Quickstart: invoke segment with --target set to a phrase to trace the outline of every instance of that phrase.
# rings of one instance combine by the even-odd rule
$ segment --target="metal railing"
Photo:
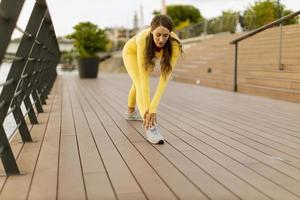
[[[195,37],[208,35],[213,34],[224,33],[224,32],[228,33],[232,33],[236,32],[237,24],[238,22],[239,24],[239,15],[232,15],[228,16],[222,16],[210,19],[205,19],[201,22],[194,24],[192,24],[186,27],[179,30],[175,31],[177,35],[178,35],[180,39],[186,39]]]
[[[298,11],[283,17],[279,19],[267,24],[246,34],[241,36],[236,39],[231,41],[230,44],[234,44],[235,46],[234,52],[235,51],[234,56],[235,54],[234,61],[234,90],[236,93],[238,89],[237,88],[238,62],[238,43],[263,31],[270,28],[275,26],[280,25],[280,30],[279,49],[279,70],[283,70],[283,66],[281,62],[282,42],[282,23],[300,14],[300,11]]]
[[[1,158],[5,171],[6,175],[18,175],[20,172],[10,146],[9,141],[3,126],[4,121],[7,116],[12,113],[17,125],[15,132],[19,131],[23,142],[32,142],[30,132],[24,118],[27,116],[32,124],[38,123],[37,117],[33,105],[39,113],[43,112],[42,104],[46,104],[46,100],[56,78],[56,67],[60,57],[58,45],[52,22],[47,5],[45,0],[36,0],[25,30],[16,26],[17,19],[23,6],[24,0],[2,0],[0,4],[0,64],[3,60],[12,62],[10,70],[4,83],[0,83],[2,90],[0,96],[0,152]],[[7,55],[6,50],[9,44],[14,28],[23,34],[16,53]],[[22,113],[21,106],[23,102],[27,112],[24,114]],[[30,97],[34,100],[32,104]]]

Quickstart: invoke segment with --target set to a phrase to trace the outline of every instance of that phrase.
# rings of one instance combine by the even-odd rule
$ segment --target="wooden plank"
[[[299,90],[300,92],[300,82],[298,81],[292,81],[291,85],[292,89]]]
[[[59,150],[59,145],[61,121],[61,114],[62,94],[61,81],[59,81],[58,86],[56,98],[54,101],[52,110],[51,111],[49,121],[47,125],[47,128],[44,139],[38,159],[30,190],[29,189],[28,199],[56,199],[57,195],[58,160]],[[60,76],[58,79],[61,80]]]
[[[83,111],[82,105],[79,104],[79,101],[71,85],[68,85],[70,94],[72,108],[78,144],[83,173],[87,195],[87,199],[116,199],[115,195],[108,176],[101,160],[101,157],[98,152],[97,147],[95,143]]]
[[[70,103],[70,95],[67,89],[67,81],[65,80],[63,81],[62,114],[61,131],[60,146],[59,163],[58,186],[58,190],[57,199],[86,199],[86,193],[84,183],[79,155],[75,130],[74,125],[74,120],[72,114],[72,109]]]
[[[115,195],[106,173],[104,172],[95,172],[91,173],[86,173],[84,174],[85,180],[85,184],[87,192],[87,195],[88,199],[96,199],[94,200],[101,199],[105,199],[109,200],[112,199],[116,199]],[[132,198],[135,199],[138,197],[140,197],[141,196],[137,194],[137,197]]]

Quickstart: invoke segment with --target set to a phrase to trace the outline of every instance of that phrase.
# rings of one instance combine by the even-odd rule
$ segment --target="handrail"
[[[283,22],[300,14],[300,10],[298,11],[293,13],[285,16],[275,21],[269,23],[248,33],[242,36],[237,38],[237,39],[231,41],[230,44],[234,44],[250,37],[254,35],[267,29],[282,23]]]
[[[57,76],[56,69],[60,57],[60,53],[50,14],[47,5],[46,0],[36,0],[35,4],[32,10],[31,15],[25,29],[20,28],[16,24],[18,17],[23,6],[24,0],[2,0],[0,3],[0,64],[3,60],[12,62],[5,83],[0,83],[1,92],[0,93],[0,156],[6,175],[19,175],[20,171],[10,146],[9,139],[3,127],[3,122],[9,114],[13,114],[14,119],[17,123],[17,128],[13,131],[13,135],[18,130],[23,142],[32,142],[32,138],[25,119],[27,115],[32,125],[38,123],[35,111],[34,106],[39,113],[43,112],[42,104],[46,104],[46,100]],[[14,29],[20,31],[23,35],[21,39],[16,53],[10,53],[6,52]],[[22,113],[21,106],[24,102],[26,113]],[[34,103],[31,102],[30,97],[34,99]],[[6,19],[9,15],[9,20]]]
[[[248,33],[236,39],[231,41],[230,44],[234,44],[235,45],[234,52],[234,70],[233,79],[234,77],[233,84],[233,91],[236,92],[237,92],[238,88],[237,87],[237,80],[238,72],[237,74],[238,66],[238,46],[239,42],[248,38],[256,34],[274,26],[280,24],[280,39],[279,58],[279,69],[282,70],[283,70],[283,66],[281,62],[281,51],[282,33],[282,26],[281,24],[285,21],[296,16],[300,14],[300,10],[298,11],[283,17],[279,19],[267,24]]]

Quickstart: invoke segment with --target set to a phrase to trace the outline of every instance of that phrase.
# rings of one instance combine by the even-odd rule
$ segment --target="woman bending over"
[[[156,15],[151,22],[151,27],[140,32],[126,43],[123,49],[123,59],[125,67],[132,81],[132,85],[128,97],[128,110],[126,118],[128,120],[138,120],[143,116],[143,125],[146,131],[147,140],[155,144],[164,144],[164,139],[159,130],[156,117],[157,109],[158,105],[163,94],[172,72],[175,67],[177,59],[182,51],[181,44],[178,38],[174,32],[172,32],[174,26],[171,18],[165,15]],[[160,78],[156,90],[152,99],[150,101],[149,80],[150,74],[154,68],[160,66]],[[139,113],[135,111],[135,106],[137,105]]]

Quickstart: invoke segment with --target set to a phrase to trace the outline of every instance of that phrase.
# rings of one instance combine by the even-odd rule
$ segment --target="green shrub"
[[[75,31],[71,34],[67,36],[67,38],[72,39],[74,39],[74,46],[75,50],[81,58],[96,57],[98,52],[103,52],[106,50],[106,46],[109,41],[108,40],[104,30],[101,29],[97,27],[98,26],[89,22],[81,22],[79,23],[73,27]]]

